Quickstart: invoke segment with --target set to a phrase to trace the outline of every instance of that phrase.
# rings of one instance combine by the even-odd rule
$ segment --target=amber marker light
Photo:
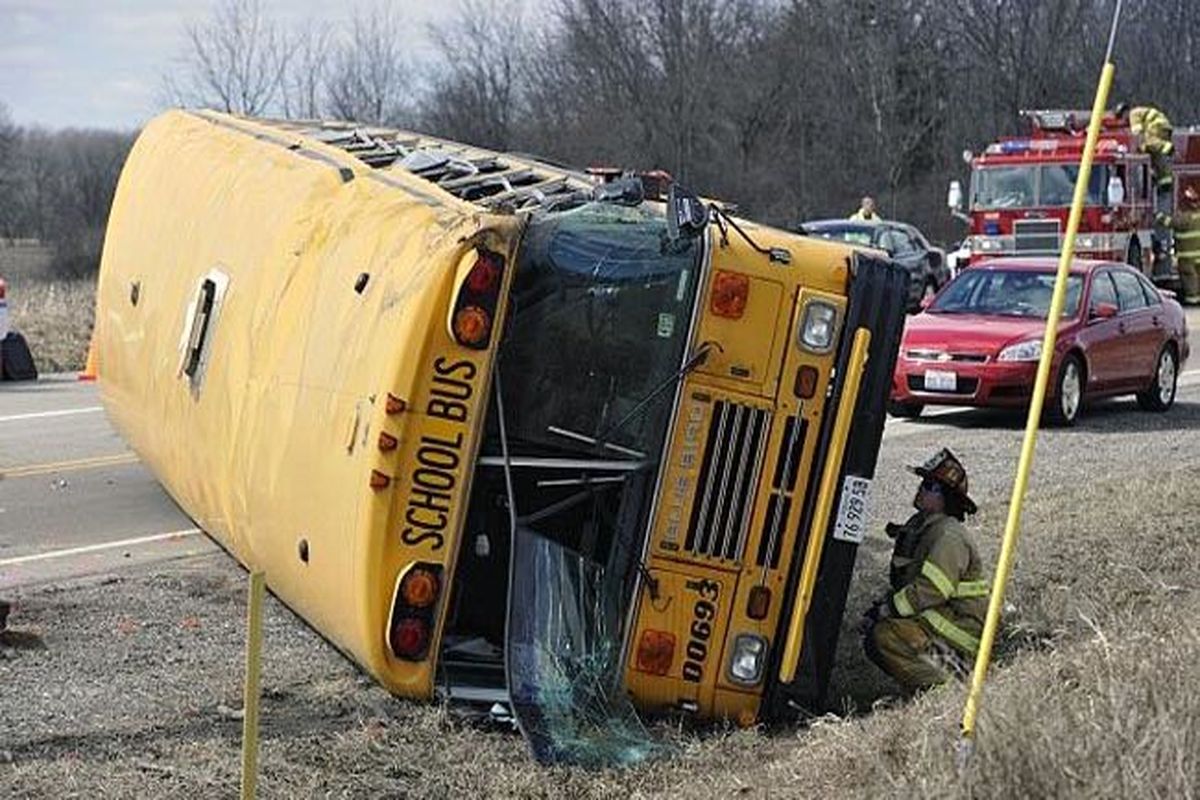
[[[756,586],[751,589],[748,599],[747,608],[747,616],[752,619],[757,620],[761,620],[767,617],[770,605],[771,597],[771,592],[769,588],[765,586]]]
[[[453,328],[455,337],[459,343],[467,346],[479,348],[485,345],[490,332],[491,321],[489,315],[480,307],[471,305],[460,309],[454,316]]]
[[[433,604],[437,598],[439,590],[439,578],[430,571],[422,568],[414,568],[404,578],[401,585],[401,597],[406,604],[415,608],[424,608]]]
[[[743,316],[748,299],[749,289],[749,278],[741,274],[719,270],[714,277],[712,290],[710,298],[710,308],[715,315],[731,319],[739,319]]]
[[[674,656],[676,641],[673,633],[651,630],[645,630],[640,638],[637,653],[637,670],[655,675],[666,675],[670,670]]]
[[[793,390],[796,397],[802,399],[807,399],[812,398],[815,394],[819,374],[816,368],[810,365],[804,365],[799,367],[797,371]]]

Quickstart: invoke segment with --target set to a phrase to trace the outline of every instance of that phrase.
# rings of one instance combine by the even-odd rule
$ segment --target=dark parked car
[[[936,298],[925,311],[907,320],[894,373],[890,409],[893,415],[914,417],[928,404],[975,406],[1023,406],[1030,401],[1057,269],[1055,258],[1009,258],[982,262],[960,273]],[[1156,288],[1144,275],[1124,264],[1079,260],[1071,265],[1044,409],[1053,422],[1073,424],[1085,400],[1106,396],[1136,394],[1140,407],[1163,412],[1173,404],[1180,366],[1190,354],[1184,310],[1172,297]]]
[[[887,253],[894,260],[910,272],[909,311],[917,311],[923,299],[932,298],[951,278],[944,251],[930,244],[916,228],[905,223],[890,221],[863,221],[836,219],[803,223],[802,231],[810,235],[837,240],[873,248]]]

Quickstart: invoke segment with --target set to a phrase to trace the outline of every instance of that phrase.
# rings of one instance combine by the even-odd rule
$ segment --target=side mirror
[[[949,184],[947,199],[947,204],[952,212],[960,212],[962,208],[963,198],[961,183],[956,180],[952,180]]]
[[[709,210],[698,196],[672,182],[668,191],[667,218],[668,235],[673,241],[682,238],[695,238],[704,232],[709,220]]]
[[[1118,312],[1118,307],[1112,303],[1102,302],[1094,305],[1091,309],[1089,315],[1091,319],[1109,319],[1116,316]]]
[[[934,296],[923,296],[919,302],[919,306],[921,310],[926,310],[932,305],[934,300]]]
[[[1108,206],[1113,207],[1121,205],[1125,198],[1125,189],[1122,181],[1120,177],[1114,174],[1109,179],[1106,194],[1107,202]]]

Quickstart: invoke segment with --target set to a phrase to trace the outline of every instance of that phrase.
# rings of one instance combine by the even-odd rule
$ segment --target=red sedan
[[[890,410],[896,416],[915,417],[929,404],[997,407],[1026,405],[1031,397],[1057,266],[1056,259],[1011,258],[983,262],[962,272],[939,293],[925,311],[908,319],[894,373]],[[1178,370],[1189,354],[1185,316],[1179,304],[1137,271],[1120,263],[1076,261],[1070,270],[1045,409],[1052,422],[1073,424],[1084,401],[1105,396],[1136,394],[1140,407],[1163,412],[1174,403]]]

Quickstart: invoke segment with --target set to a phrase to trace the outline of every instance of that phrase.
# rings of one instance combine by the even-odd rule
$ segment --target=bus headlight
[[[821,301],[811,301],[806,305],[799,335],[799,344],[808,350],[819,353],[824,353],[831,349],[833,343],[837,319],[837,307]]]
[[[736,683],[747,685],[757,684],[762,678],[766,662],[767,646],[766,640],[758,636],[749,634],[741,634],[736,637],[729,666],[729,677]]]

